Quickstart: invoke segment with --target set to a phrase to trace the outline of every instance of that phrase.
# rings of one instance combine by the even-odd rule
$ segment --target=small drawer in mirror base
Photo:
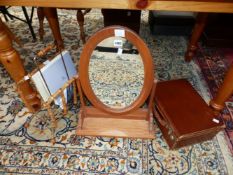
[[[145,114],[145,110],[144,109],[140,109],[134,113],[138,114],[139,115],[134,115],[136,114],[129,116],[131,117],[130,119],[128,115],[122,115],[118,117],[112,118],[111,119],[110,114],[103,113],[100,111],[98,111],[98,117],[96,116],[95,109],[91,108],[87,108],[84,110],[88,111],[85,117],[80,115],[79,116],[79,120],[81,119],[82,126],[78,125],[76,134],[79,135],[84,136],[101,136],[112,137],[133,138],[154,139],[155,137],[154,126],[148,121],[144,115]]]

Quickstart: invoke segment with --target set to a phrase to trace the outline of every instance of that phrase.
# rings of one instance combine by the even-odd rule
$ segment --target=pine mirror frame
[[[144,42],[135,32],[128,28],[121,26],[111,26],[103,28],[90,37],[84,46],[80,57],[79,66],[79,76],[82,89],[85,95],[92,104],[95,107],[104,112],[115,115],[120,115],[127,114],[136,110],[142,106],[145,102],[151,93],[151,91],[154,81],[154,66],[152,57],[148,48]],[[112,108],[106,105],[102,102],[100,100],[95,94],[91,86],[89,78],[89,63],[93,52],[97,45],[102,41],[110,37],[115,37],[115,29],[120,29],[125,31],[125,36],[124,38],[131,42],[137,49],[141,57],[144,67],[144,80],[142,89],[139,95],[134,102],[130,105],[124,108]]]

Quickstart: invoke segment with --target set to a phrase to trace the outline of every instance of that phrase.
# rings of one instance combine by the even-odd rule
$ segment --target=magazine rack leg
[[[13,48],[11,39],[9,37],[5,31],[3,25],[2,21],[0,19],[0,60],[1,62],[12,78],[16,83],[22,79],[26,74],[18,52]],[[20,95],[26,106],[30,112],[34,112],[40,109],[40,101],[38,97],[37,98],[37,94],[32,88],[28,82],[23,82],[18,88],[18,92]]]

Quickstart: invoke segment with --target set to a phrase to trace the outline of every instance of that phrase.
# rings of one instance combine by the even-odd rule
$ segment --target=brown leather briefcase
[[[221,121],[214,115],[214,111],[209,107],[201,97],[187,80],[182,79],[176,80],[161,82],[157,83],[155,94],[155,108],[154,112],[159,126],[166,141],[171,149],[175,149],[187,145],[196,143],[210,139],[216,135],[219,131],[225,127],[222,121]]]

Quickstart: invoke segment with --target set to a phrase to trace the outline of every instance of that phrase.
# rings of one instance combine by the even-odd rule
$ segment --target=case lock
[[[171,140],[174,140],[175,138],[175,136],[174,136],[172,128],[167,125],[166,126],[167,130],[168,128],[168,134]]]

